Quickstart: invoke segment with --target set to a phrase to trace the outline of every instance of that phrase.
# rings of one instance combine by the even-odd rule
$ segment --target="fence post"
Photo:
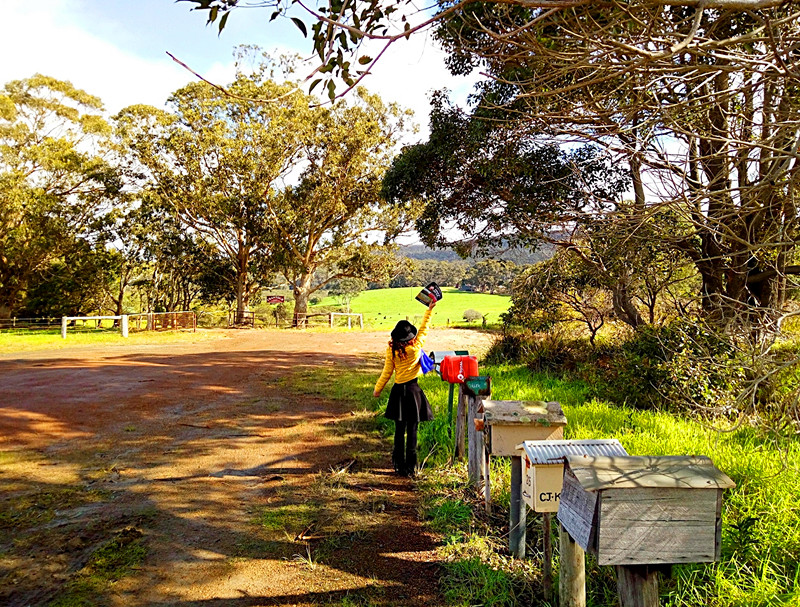
[[[360,313],[359,316],[360,327],[363,331],[364,324],[363,326],[363,314]]]
[[[129,319],[128,315],[121,315],[121,327],[122,337],[127,338],[128,336],[129,323]]]
[[[334,313],[330,313],[329,316],[329,320],[330,328],[333,328],[334,324]]]
[[[63,339],[66,339],[67,329],[67,318],[65,315],[63,318],[62,316],[61,327],[61,335]]]

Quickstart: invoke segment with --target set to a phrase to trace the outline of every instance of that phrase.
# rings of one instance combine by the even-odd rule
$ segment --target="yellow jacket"
[[[384,388],[394,372],[395,376],[395,383],[401,384],[410,381],[423,374],[419,363],[420,353],[423,349],[428,329],[428,324],[432,314],[432,309],[428,308],[425,313],[414,340],[406,348],[404,357],[394,357],[390,342],[386,350],[384,368],[375,385],[375,392],[379,392]]]

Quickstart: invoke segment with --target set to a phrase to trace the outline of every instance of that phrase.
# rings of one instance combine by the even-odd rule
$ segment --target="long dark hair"
[[[410,340],[402,341],[389,340],[389,344],[392,350],[393,356],[402,359],[406,358],[407,354],[406,352],[406,348],[414,343],[417,337],[415,337]]]

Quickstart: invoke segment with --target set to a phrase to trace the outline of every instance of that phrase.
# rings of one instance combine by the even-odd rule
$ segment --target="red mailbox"
[[[440,372],[443,380],[453,384],[461,384],[469,377],[473,377],[478,376],[478,364],[477,357],[473,356],[465,356],[447,356],[441,361]]]

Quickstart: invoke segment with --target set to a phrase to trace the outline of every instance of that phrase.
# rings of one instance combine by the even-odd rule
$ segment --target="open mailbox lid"
[[[585,491],[627,488],[726,489],[734,487],[735,483],[725,474],[715,467],[711,459],[705,456],[650,456],[620,457],[604,455],[568,455],[566,459],[570,470]]]

